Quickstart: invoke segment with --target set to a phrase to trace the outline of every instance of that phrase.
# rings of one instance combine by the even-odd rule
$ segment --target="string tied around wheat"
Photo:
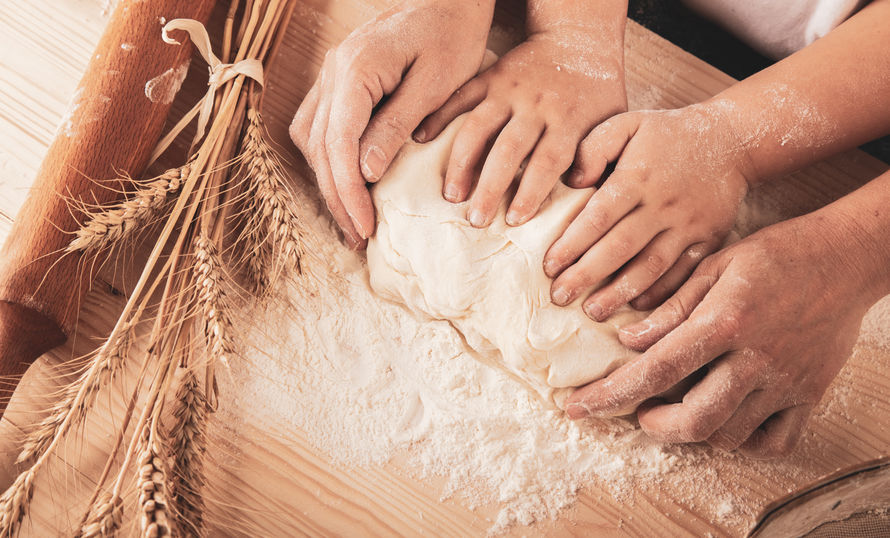
[[[195,47],[209,67],[208,90],[202,98],[164,137],[157,145],[150,158],[149,164],[153,163],[167,148],[186,126],[198,115],[197,129],[191,144],[192,149],[203,136],[213,111],[215,93],[222,85],[240,75],[248,77],[263,85],[264,81],[262,61],[255,58],[244,59],[233,63],[223,63],[213,52],[209,36],[203,24],[193,19],[175,19],[166,23],[162,30],[162,38],[167,43],[180,46],[181,42],[170,37],[169,32],[176,30],[186,31]]]

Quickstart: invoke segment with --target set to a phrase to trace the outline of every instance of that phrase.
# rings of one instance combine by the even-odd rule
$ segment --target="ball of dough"
[[[502,202],[498,215],[487,229],[475,229],[466,221],[467,203],[452,204],[441,196],[447,161],[461,118],[456,119],[438,138],[425,144],[407,143],[372,192],[378,219],[376,234],[370,239],[367,251],[371,285],[377,294],[434,319],[447,320],[464,335],[467,342],[485,361],[499,366],[524,381],[541,396],[559,406],[571,389],[605,376],[637,354],[618,342],[617,328],[646,316],[625,306],[602,324],[585,317],[579,304],[588,294],[584,294],[573,304],[563,308],[550,303],[550,280],[543,272],[542,259],[550,245],[561,234],[591,196],[593,189],[571,189],[559,182],[537,216],[519,227],[505,225],[506,200]]]

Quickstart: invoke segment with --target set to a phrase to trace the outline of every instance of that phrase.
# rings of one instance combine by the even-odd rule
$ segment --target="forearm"
[[[748,157],[746,176],[752,184],[784,174],[836,153],[853,147],[890,132],[890,54],[890,0],[876,0],[842,25],[812,45],[718,94],[708,102],[729,121]]]
[[[802,218],[811,219],[811,228],[814,234],[813,240],[826,240],[837,255],[838,266],[831,269],[837,278],[852,278],[863,295],[849,298],[851,300],[861,299],[867,306],[890,293],[890,198],[890,170],[864,186],[821,209]]]
[[[545,36],[561,46],[569,69],[574,68],[596,78],[610,78],[624,72],[624,37],[627,15],[628,0],[604,0],[579,2],[574,0],[527,0],[526,30],[530,40]],[[623,80],[622,76],[616,78]]]

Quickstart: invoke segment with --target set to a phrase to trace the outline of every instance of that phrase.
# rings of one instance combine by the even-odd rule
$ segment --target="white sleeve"
[[[870,0],[683,0],[689,7],[726,28],[759,52],[775,59],[783,58],[805,47],[829,32],[865,5]]]

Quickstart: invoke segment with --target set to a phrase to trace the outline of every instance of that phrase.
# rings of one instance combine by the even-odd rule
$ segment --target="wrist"
[[[863,188],[803,218],[807,220],[806,226],[811,232],[810,239],[817,243],[821,242],[828,250],[830,257],[836,260],[836,267],[841,269],[826,276],[830,278],[848,280],[850,285],[848,292],[850,302],[859,302],[866,308],[890,293],[890,247],[890,234],[890,213],[882,217],[881,210],[872,207],[871,193],[863,192]]]

